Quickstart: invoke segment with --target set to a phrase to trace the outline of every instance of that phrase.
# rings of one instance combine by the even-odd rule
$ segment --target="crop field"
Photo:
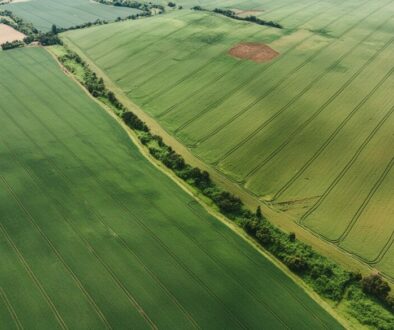
[[[98,19],[103,20],[112,21],[119,17],[126,17],[140,11],[136,9],[126,8],[104,5],[96,3],[92,0],[21,0],[15,0],[14,2],[1,6],[1,9],[6,9],[11,11],[17,16],[22,18],[26,21],[31,23],[39,30],[46,32],[50,30],[54,23],[59,27],[65,28],[89,22],[93,22]]]
[[[17,40],[23,40],[26,36],[22,33],[5,24],[1,24],[0,22],[0,45],[7,42],[11,42]]]
[[[134,328],[205,328],[221,329],[240,328],[260,328],[262,323],[269,328],[316,329],[342,328],[329,314],[281,271],[243,239],[210,215],[175,183],[146,160],[132,143],[117,122],[84,93],[77,84],[65,76],[51,56],[42,48],[25,48],[0,53],[0,114],[2,125],[0,132],[0,327],[6,329],[18,328],[65,329]]]
[[[393,61],[394,1],[372,1],[359,0],[301,1],[238,1],[199,2],[208,8],[224,6],[235,9],[255,11],[259,17],[281,23],[283,30],[234,20],[208,12],[181,10],[159,17],[64,33],[63,38],[91,60],[134,102],[157,121],[197,156],[277,210],[285,213],[320,238],[335,244],[358,259],[378,269],[388,277],[394,278],[394,172],[393,168],[394,144],[394,91]],[[241,43],[248,45],[263,43],[279,54],[270,61],[259,63],[232,57],[228,51]]]

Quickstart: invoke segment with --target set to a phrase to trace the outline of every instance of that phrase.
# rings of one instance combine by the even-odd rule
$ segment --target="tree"
[[[262,213],[261,208],[259,205],[256,210],[256,215],[257,219],[261,220],[263,217]]]
[[[292,270],[297,273],[300,273],[305,271],[308,269],[308,265],[304,258],[300,256],[294,255],[296,256],[290,256],[286,257],[284,261],[287,266]]]
[[[51,30],[53,34],[57,34],[58,32],[57,26],[54,24],[53,23]]]
[[[385,301],[391,289],[387,282],[383,280],[381,276],[378,274],[372,274],[366,277],[365,277],[361,280],[362,288],[365,293],[371,294],[384,301]]]
[[[296,234],[294,232],[290,232],[289,235],[289,239],[291,242],[295,242],[296,238]]]

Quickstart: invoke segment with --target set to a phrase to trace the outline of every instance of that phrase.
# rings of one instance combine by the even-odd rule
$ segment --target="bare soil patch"
[[[18,40],[22,41],[26,36],[22,33],[5,24],[0,24],[0,45],[7,42],[10,42]]]
[[[234,57],[242,59],[250,60],[258,63],[270,61],[279,55],[279,53],[268,46],[264,44],[258,43],[246,42],[248,43],[241,43],[235,46],[229,50],[229,54]]]

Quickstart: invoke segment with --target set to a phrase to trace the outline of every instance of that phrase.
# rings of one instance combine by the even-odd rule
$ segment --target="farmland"
[[[1,24],[0,22],[0,45],[7,42],[11,42],[17,40],[23,40],[25,37],[26,36],[22,33],[5,24]]]
[[[59,27],[65,28],[89,22],[93,22],[98,19],[102,20],[113,21],[118,17],[123,18],[136,13],[140,11],[133,9],[102,5],[88,0],[29,0],[25,1],[15,1],[1,6],[1,9],[6,9],[11,11],[17,16],[34,25],[39,30],[46,32],[50,30],[54,23]]]
[[[285,213],[301,226],[314,233],[318,238],[332,243],[361,261],[379,270],[389,278],[394,278],[393,222],[394,218],[393,163],[394,128],[393,59],[394,3],[390,1],[307,1],[298,2],[288,1],[259,3],[248,1],[238,3],[226,2],[226,7],[245,10],[260,10],[259,17],[281,23],[285,29],[271,28],[234,20],[207,12],[180,10],[161,17],[65,33],[62,38],[91,60],[135,103],[190,149],[192,153],[277,211]],[[264,43],[280,54],[269,62],[259,63],[233,58],[227,51],[241,42]],[[220,2],[205,6],[212,8],[225,3]]]
[[[80,89],[78,85],[65,76],[51,56],[43,48],[25,48],[0,53],[0,112],[2,127],[0,131],[0,324],[2,328],[84,328],[88,329],[111,328],[260,328],[262,324],[271,328],[316,329],[341,327],[331,316],[286,275],[248,243],[208,213],[189,195],[142,156],[118,123]]]

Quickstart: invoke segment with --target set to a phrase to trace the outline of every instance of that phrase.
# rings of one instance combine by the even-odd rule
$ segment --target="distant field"
[[[96,3],[92,0],[28,0],[16,1],[14,3],[3,5],[0,9],[6,9],[10,10],[17,16],[22,18],[28,22],[33,23],[36,28],[44,32],[50,31],[52,24],[65,28],[88,22],[93,22],[98,19],[112,21],[119,17],[126,17],[139,11],[135,9],[109,6]]]
[[[121,127],[80,90],[78,86],[65,76],[45,50],[37,48],[0,52],[0,114],[2,125],[0,132],[0,326],[5,329],[36,327],[42,329],[68,328],[72,329],[129,328],[150,328],[183,329],[200,327],[205,329],[260,328],[262,324],[271,328],[313,329],[340,328],[339,324],[281,271],[225,226],[211,216],[171,180],[151,165],[137,150]]]
[[[212,14],[183,10],[161,17],[66,33],[65,40],[71,42],[93,61],[138,105],[202,159],[277,209],[286,212],[302,225],[394,279],[394,183],[393,157],[394,153],[394,92],[393,59],[394,3],[390,1],[288,1],[226,3],[227,7],[264,10],[259,16],[279,22],[286,28],[281,30],[236,21]],[[229,56],[228,51],[240,42],[262,42],[279,52],[279,56],[267,63],[244,61]],[[211,3],[210,7],[223,6],[223,2]]]

